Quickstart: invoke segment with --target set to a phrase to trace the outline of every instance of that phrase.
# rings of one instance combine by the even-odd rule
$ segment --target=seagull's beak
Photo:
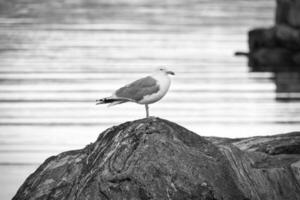
[[[175,75],[175,73],[171,71],[167,71],[166,73],[171,75]]]

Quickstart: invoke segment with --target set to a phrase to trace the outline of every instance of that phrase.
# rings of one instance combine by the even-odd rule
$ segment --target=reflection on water
[[[275,76],[276,91],[277,95],[276,98],[277,100],[286,101],[299,101],[300,99],[300,72],[278,72],[274,74],[276,75]]]
[[[123,122],[144,117],[144,107],[130,103],[114,107],[95,106],[95,99],[109,95],[115,89],[130,81],[146,75],[158,66],[166,65],[176,73],[170,90],[166,97],[158,103],[150,106],[152,115],[159,116],[178,123],[202,135],[211,135],[227,137],[243,137],[262,134],[272,134],[300,130],[300,101],[286,103],[276,100],[276,87],[272,80],[280,80],[271,73],[248,73],[246,59],[233,57],[235,50],[247,50],[247,32],[251,27],[264,26],[273,23],[274,0],[251,1],[247,0],[216,0],[136,1],[122,0],[110,1],[96,0],[10,1],[0,0],[0,165],[0,170],[6,174],[0,181],[1,190],[0,199],[9,199],[27,175],[40,163],[49,156],[65,150],[80,148],[96,139],[99,133],[105,129]],[[22,170],[16,172],[16,166],[22,166]]]

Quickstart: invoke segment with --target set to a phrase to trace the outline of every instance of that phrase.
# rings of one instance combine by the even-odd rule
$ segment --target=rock
[[[251,152],[262,152],[270,155],[287,154],[300,154],[300,132],[294,132],[292,133],[275,135],[273,136],[263,136],[247,138],[230,140],[226,140],[222,142],[222,144],[226,143],[227,144],[231,144],[235,146],[244,151]],[[299,78],[299,74],[297,77]],[[216,140],[219,141],[221,140]]]
[[[284,47],[290,50],[300,50],[300,30],[284,25],[278,25],[276,26],[275,27],[275,35],[276,39],[278,42],[278,46]]]
[[[287,18],[288,24],[292,26],[293,27],[295,27],[300,28],[300,2],[299,0],[297,1],[293,1],[295,2],[290,8]]]
[[[300,49],[300,0],[277,0],[276,13],[276,23],[274,27],[268,28],[257,28],[249,31],[248,35],[249,37],[248,41],[249,49],[248,60],[248,64],[252,71],[279,71],[283,71],[300,72],[300,64],[298,56]]]
[[[277,0],[276,13],[276,24],[284,24],[289,26],[296,27],[300,28],[300,0]]]
[[[266,28],[257,28],[249,31],[248,36],[249,34],[249,48],[251,52],[263,48],[269,48],[269,49],[282,47],[286,48],[290,50],[300,50],[300,30],[291,27],[286,25],[277,25],[273,27],[265,29]]]
[[[39,200],[46,199],[113,199],[133,199],[137,200],[160,199],[170,199],[174,200],[189,199],[212,200],[272,200],[289,200],[300,199],[300,184],[299,180],[300,158],[298,151],[287,151],[290,153],[285,155],[286,151],[275,149],[271,156],[269,150],[258,150],[259,142],[253,142],[245,148],[245,139],[207,138],[202,137],[174,123],[158,118],[149,118],[126,123],[110,128],[99,135],[97,141],[80,150],[70,151],[48,158],[33,174],[28,177],[13,199],[18,200],[35,199]],[[285,142],[286,146],[299,143]],[[297,133],[294,141],[299,141]],[[280,146],[278,142],[274,142],[275,146]],[[289,141],[294,138],[291,134]]]
[[[259,28],[251,30],[248,33],[249,38],[248,42],[250,51],[254,51],[260,48],[265,47],[275,47],[277,46],[276,33],[274,28],[267,28],[269,29],[262,28]]]
[[[249,31],[249,45],[250,53],[244,54],[249,58],[248,64],[251,68],[252,71],[270,71],[274,72],[289,71],[300,71],[300,62],[298,56],[300,49],[300,30],[290,27],[286,25],[277,25],[272,28],[265,29],[261,28],[255,29]]]
[[[290,71],[293,66],[294,66],[293,61],[293,57],[292,52],[284,48],[276,48],[272,49],[266,48],[261,48],[251,53],[249,59],[249,66],[252,67],[252,71]]]
[[[290,9],[291,1],[292,0],[277,0],[276,3],[277,7],[276,5],[276,16],[275,18],[276,24],[288,24],[288,22],[287,17]]]

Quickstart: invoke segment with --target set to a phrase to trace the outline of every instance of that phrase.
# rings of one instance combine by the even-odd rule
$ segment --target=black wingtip
[[[104,102],[104,100],[102,99],[97,99],[96,101],[96,105],[103,104]]]
[[[96,105],[100,104],[104,104],[111,103],[119,100],[115,99],[107,98],[102,98],[104,99],[99,99],[95,101],[97,102]]]

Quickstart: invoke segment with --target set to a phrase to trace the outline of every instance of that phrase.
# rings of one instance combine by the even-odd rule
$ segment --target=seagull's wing
[[[137,102],[143,99],[144,96],[154,94],[152,93],[157,93],[159,90],[159,86],[156,80],[150,76],[147,76],[147,77],[137,80],[119,89],[115,92],[115,96],[118,98],[124,98],[132,100]]]

